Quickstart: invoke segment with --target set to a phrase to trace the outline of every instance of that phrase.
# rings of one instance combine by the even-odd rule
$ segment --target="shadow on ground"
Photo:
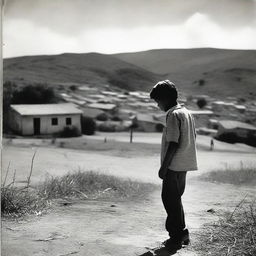
[[[161,248],[155,248],[148,251],[144,253],[139,255],[140,256],[168,256],[173,255],[177,253],[177,250],[173,250],[173,251],[168,250],[164,247],[159,247]]]

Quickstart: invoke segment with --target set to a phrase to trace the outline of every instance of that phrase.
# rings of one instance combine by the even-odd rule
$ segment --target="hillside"
[[[130,90],[146,90],[159,80],[161,76],[129,63],[112,56],[96,53],[80,54],[64,53],[66,54],[47,56],[29,56],[6,59],[4,61],[4,81],[11,81],[15,82],[19,85],[38,82],[52,85],[56,85],[60,84],[65,85],[70,85],[70,83],[85,84],[89,84],[98,87],[109,84],[115,87],[124,88]]]
[[[252,50],[228,50],[208,48],[200,48],[198,49],[163,49],[132,53],[125,53],[113,55],[120,59],[138,66],[155,73],[162,74],[165,79],[168,78],[178,84],[186,94],[196,93],[207,94],[221,98],[223,96],[233,96],[251,98],[256,97],[256,51]],[[204,80],[204,85],[200,87],[199,82],[200,79]]]
[[[252,100],[256,98],[256,51],[250,50],[228,50],[205,48],[200,49],[163,49],[132,53],[125,53],[109,55],[96,53],[78,54],[67,53],[59,55],[39,56],[30,56],[6,59],[4,61],[4,81],[10,80],[15,82],[19,85],[30,83],[40,82],[47,83],[51,85],[70,85],[70,83],[87,84],[97,87],[101,87],[107,84],[114,88],[120,88],[130,90],[144,90],[148,91],[158,80],[169,79],[175,82],[178,86],[180,91],[187,95],[196,94],[207,94],[213,97],[220,99],[227,96],[235,96],[239,98],[244,98]]]

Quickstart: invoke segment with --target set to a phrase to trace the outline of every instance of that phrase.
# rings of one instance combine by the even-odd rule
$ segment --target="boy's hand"
[[[164,179],[167,173],[167,168],[161,167],[159,170],[158,175],[160,179]]]

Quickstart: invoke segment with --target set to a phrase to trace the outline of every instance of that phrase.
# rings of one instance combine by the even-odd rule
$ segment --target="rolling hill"
[[[120,59],[138,66],[155,73],[160,74],[166,79],[169,79],[173,81],[188,95],[192,93],[208,94],[214,97],[222,98],[224,96],[233,96],[251,98],[256,97],[256,50],[230,50],[207,48],[198,49],[163,49],[132,53],[125,53],[113,55]],[[200,87],[199,80],[203,80]]]
[[[159,80],[161,76],[126,62],[110,55],[106,55],[97,53],[78,54],[68,53],[59,55],[43,56],[29,56],[6,59],[4,61],[4,81],[12,81],[20,85],[31,83],[46,83],[50,85],[67,84],[73,83],[78,84],[89,84],[96,87],[100,87],[106,84],[109,84],[115,87],[124,88],[128,90],[146,90]]]
[[[89,84],[96,87],[100,87],[106,84],[111,86],[129,90],[144,90],[148,91],[158,80],[169,79],[176,83],[180,91],[186,95],[197,94],[206,94],[220,99],[227,96],[234,96],[253,100],[256,96],[256,51],[252,50],[229,50],[206,48],[199,49],[163,49],[132,53],[126,53],[107,55],[108,54],[91,53],[79,54],[67,53],[59,55],[37,56],[29,56],[6,59],[4,61],[4,81],[11,81],[15,82],[19,85],[38,82],[45,83],[52,85],[76,83],[79,84]]]

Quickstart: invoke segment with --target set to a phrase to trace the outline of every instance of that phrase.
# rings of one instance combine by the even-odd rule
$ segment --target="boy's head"
[[[171,107],[177,104],[178,93],[176,88],[174,84],[168,80],[164,80],[157,83],[153,88],[150,93],[150,98],[154,100],[158,103],[159,108],[164,111],[166,111]]]

